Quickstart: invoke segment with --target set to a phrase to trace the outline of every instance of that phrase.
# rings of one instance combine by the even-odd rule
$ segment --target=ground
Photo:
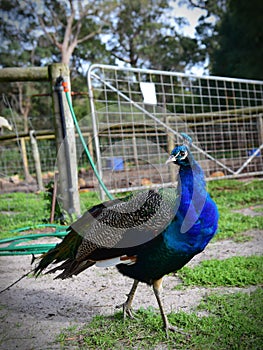
[[[130,279],[119,274],[115,268],[100,269],[93,267],[69,280],[53,280],[53,276],[47,275],[39,278],[27,277],[11,288],[0,295],[0,314],[1,322],[0,349],[10,350],[17,349],[24,350],[39,349],[60,349],[60,344],[56,342],[56,338],[62,329],[76,324],[81,325],[90,321],[92,317],[98,314],[112,314],[116,311],[115,307],[124,302],[132,283]],[[262,254],[263,240],[263,231],[258,230],[246,233],[253,238],[249,241],[242,243],[236,243],[232,241],[219,241],[209,244],[205,250],[191,261],[190,265],[198,264],[201,260],[214,258],[223,259],[234,256],[247,256],[255,254]],[[189,311],[198,304],[204,296],[212,291],[205,288],[192,287],[185,290],[174,290],[174,286],[179,282],[175,276],[167,276],[164,280],[163,290],[164,304],[167,312],[179,310]],[[1,290],[31,269],[31,256],[9,257],[0,257],[0,269],[1,277],[0,286]],[[157,308],[156,300],[150,287],[140,283],[134,303],[134,308],[153,306]],[[214,288],[213,293],[217,290],[224,292],[236,292],[239,288]],[[253,287],[241,290],[251,291]]]

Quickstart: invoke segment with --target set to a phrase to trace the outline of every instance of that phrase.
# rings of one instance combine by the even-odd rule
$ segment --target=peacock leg
[[[154,281],[153,286],[154,293],[158,303],[161,315],[163,322],[164,329],[168,338],[168,333],[169,329],[171,331],[178,332],[182,334],[187,335],[187,334],[180,329],[174,326],[170,325],[167,317],[164,311],[163,305],[160,294],[161,294],[162,284],[162,278],[158,280],[156,280]]]
[[[123,309],[123,314],[124,320],[127,314],[130,318],[134,318],[133,314],[132,313],[132,301],[133,301],[136,290],[139,283],[139,281],[138,280],[134,280],[132,287],[128,295],[127,294],[127,299],[125,303],[116,307],[118,308],[122,307]]]

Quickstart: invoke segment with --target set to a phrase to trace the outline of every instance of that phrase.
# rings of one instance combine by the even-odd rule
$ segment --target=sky
[[[178,0],[176,1],[171,1],[170,4],[173,8],[173,13],[175,17],[182,17],[186,18],[189,24],[180,29],[179,28],[179,32],[184,33],[183,34],[193,38],[195,37],[195,28],[198,24],[198,20],[202,15],[206,15],[206,11],[199,8],[188,8],[188,6],[184,4],[185,5],[179,6],[178,4]],[[189,70],[186,70],[186,73],[190,73],[196,75],[203,76],[201,75],[207,74],[207,72],[204,67],[203,68],[199,65],[193,67]],[[216,20],[212,17],[210,17],[210,20],[212,21]],[[205,61],[205,65],[209,64]]]
[[[200,16],[205,14],[207,12],[203,10],[198,8],[190,9],[186,5],[180,6],[178,5],[178,1],[171,1],[170,3],[174,10],[173,11],[174,16],[179,17],[185,17],[189,23],[189,25],[184,27],[182,31],[185,35],[187,35],[191,37],[194,37],[195,32],[195,28],[198,22],[198,20]]]
[[[173,11],[172,15],[174,15],[174,17],[183,17],[187,19],[188,23],[188,24],[181,28],[178,28],[178,31],[183,34],[193,38],[195,37],[195,28],[198,24],[198,20],[201,16],[206,14],[206,11],[203,10],[199,8],[188,8],[186,4],[185,4],[181,6],[178,5],[178,0],[176,1],[170,1],[170,4],[172,8],[173,6]],[[196,75],[202,75],[206,72],[207,73],[204,68],[198,65],[191,68],[191,70],[186,70],[186,73],[190,73]],[[122,61],[118,62],[119,65],[123,65]]]

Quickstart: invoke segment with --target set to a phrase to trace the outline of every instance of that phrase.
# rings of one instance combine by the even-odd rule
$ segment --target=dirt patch
[[[0,295],[0,314],[1,322],[0,349],[18,349],[23,350],[38,349],[61,349],[56,339],[61,330],[72,325],[80,326],[90,321],[93,316],[100,314],[111,314],[116,311],[115,306],[123,303],[132,283],[130,279],[119,274],[115,268],[100,269],[93,267],[69,280],[55,280],[49,275],[38,278],[27,277],[9,290]],[[222,241],[209,244],[205,251],[198,255],[189,264],[194,265],[205,259],[223,259],[234,256],[262,255],[263,245],[263,230],[246,232],[253,238],[249,241],[241,244],[230,241]],[[174,288],[178,282],[176,276],[167,276],[164,281],[164,304],[167,312],[180,310],[189,311],[199,304],[202,298],[214,291],[227,292],[236,292],[239,288],[223,288],[211,289],[194,287],[184,290],[175,290]],[[31,269],[30,263],[31,256],[9,257],[0,257],[0,271],[1,275],[0,288],[1,290]],[[157,304],[151,288],[140,283],[134,303],[134,308],[153,306],[157,308]],[[254,288],[241,289],[248,292]]]
[[[235,210],[231,210],[234,212],[242,214],[242,215],[254,217],[255,216],[260,216],[262,215],[263,205],[258,205],[256,206]]]

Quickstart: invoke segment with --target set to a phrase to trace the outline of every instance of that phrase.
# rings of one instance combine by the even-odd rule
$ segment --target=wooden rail
[[[49,78],[48,67],[28,67],[24,68],[18,67],[14,67],[10,68],[4,68],[0,69],[0,82],[9,82],[28,81],[49,81]]]

